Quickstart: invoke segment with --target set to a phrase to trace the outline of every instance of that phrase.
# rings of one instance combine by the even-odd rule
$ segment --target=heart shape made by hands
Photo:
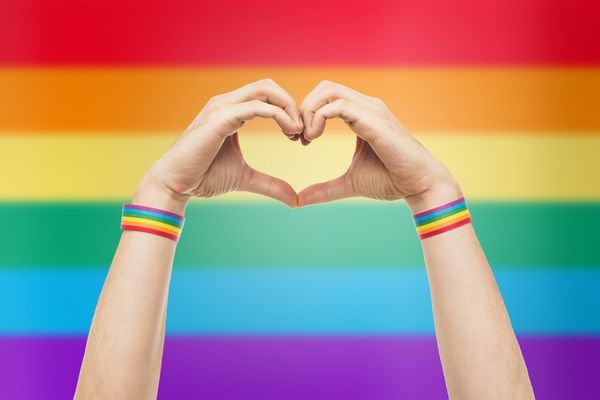
[[[239,131],[238,139],[244,159],[252,168],[285,181],[297,192],[315,183],[332,179],[345,173],[352,159],[352,155],[355,148],[355,137],[340,121],[331,121],[327,126],[325,134],[317,141],[307,146],[300,146],[298,141],[287,140],[271,121],[256,120],[248,123]],[[232,193],[233,197],[243,199],[248,196]]]
[[[299,107],[291,100],[284,107],[292,119],[296,109],[302,121],[302,131],[298,133],[286,133],[285,124],[277,121],[286,135],[293,140],[300,140],[305,146],[317,139],[323,142],[318,157],[311,158],[308,154],[302,160],[302,168],[287,176],[308,185],[296,195],[296,205],[301,206],[359,196],[376,199],[393,200],[420,193],[427,189],[431,178],[427,168],[436,173],[444,173],[445,168],[426,151],[405,129],[382,100],[358,92],[345,86],[324,80],[310,92]],[[276,167],[280,171],[289,170],[292,152],[273,153],[272,140],[264,138],[253,150],[260,155],[255,162],[263,168]],[[278,178],[269,178],[259,173],[259,180],[267,187],[250,187],[249,191],[263,194],[285,202],[293,206],[293,189],[289,183]],[[329,135],[320,140],[329,119],[337,119],[344,122],[357,136],[353,154],[343,135]],[[323,170],[336,172],[337,178],[315,184],[309,184],[310,176],[322,176]],[[349,164],[343,154],[352,154]],[[234,141],[239,148],[237,133]],[[323,165],[316,160],[327,160]],[[261,141],[253,138],[255,142]]]
[[[431,187],[440,174],[448,175],[448,171],[423,148],[405,129],[382,100],[363,94],[342,85],[325,81],[314,87],[299,107],[291,96],[272,80],[262,80],[210,100],[165,158],[169,178],[176,177],[167,186],[177,193],[202,197],[210,197],[233,191],[245,191],[264,195],[281,201],[293,207],[359,196],[376,199],[393,200],[422,193]],[[307,145],[323,136],[327,120],[340,119],[356,134],[356,143],[349,167],[336,178],[309,186],[297,193],[288,182],[250,167],[242,155],[238,132],[246,122],[258,117],[275,120],[286,136],[292,140]],[[274,153],[271,140],[261,136],[254,136],[249,142],[255,144],[251,152],[260,154],[255,164],[266,163],[261,167],[286,166],[281,170],[289,170],[291,152]],[[327,167],[339,174],[342,163],[346,165],[343,155],[342,135],[331,135],[328,146],[320,146],[323,152],[319,158],[327,160]],[[307,157],[295,176],[321,175],[324,167]]]

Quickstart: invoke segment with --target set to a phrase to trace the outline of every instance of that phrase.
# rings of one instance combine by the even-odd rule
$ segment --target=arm
[[[534,398],[526,367],[501,295],[490,267],[471,223],[456,229],[422,240],[422,245],[430,286],[437,340],[448,390],[451,398],[479,399],[484,398],[513,399],[527,399]],[[434,190],[406,200],[414,213],[428,210],[461,197],[460,189],[453,183],[444,189]]]
[[[492,398],[507,399],[534,398],[526,367],[493,275],[471,224],[467,224],[448,232],[422,240],[422,244],[430,283],[437,340],[448,391],[451,398],[468,399]],[[388,200],[405,199],[414,214],[428,210],[462,197],[461,189],[448,170],[411,136],[381,100],[367,96],[341,85],[323,81],[304,100],[301,109],[305,125],[304,138],[309,142],[318,138],[323,132],[327,118],[342,118],[357,135],[357,146],[349,169],[337,179],[308,187],[299,193],[299,206],[358,196]]]
[[[98,302],[89,335],[75,396],[77,399],[96,398],[124,399],[156,398],[164,341],[168,290],[176,242],[166,238],[136,231],[124,231]],[[279,200],[291,206],[296,206],[297,196],[289,184],[250,168],[244,161],[237,138],[237,131],[246,121],[256,117],[273,118],[290,139],[296,139],[303,128],[299,112],[292,98],[272,80],[256,82],[212,99],[178,140],[148,171],[139,185],[133,198],[133,203],[160,209],[182,215],[191,196],[209,197],[232,191],[241,190],[262,194]]]

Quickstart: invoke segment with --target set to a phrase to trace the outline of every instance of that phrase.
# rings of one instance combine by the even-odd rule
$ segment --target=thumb
[[[332,180],[312,185],[302,190],[298,195],[298,206],[300,207],[308,205],[327,202],[357,196],[353,189],[348,175],[345,174]]]
[[[265,174],[247,166],[244,171],[242,182],[239,188],[240,191],[245,191],[263,195],[280,201],[291,207],[297,207],[297,194],[290,184],[278,178]]]

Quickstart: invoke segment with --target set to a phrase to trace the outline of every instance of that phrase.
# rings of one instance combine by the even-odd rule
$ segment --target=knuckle
[[[215,95],[209,98],[206,104],[207,107],[212,108],[216,107],[222,102],[223,96],[222,94],[218,94],[220,95]]]
[[[218,94],[209,98],[208,103],[215,103],[222,99],[223,95],[224,94]]]
[[[278,91],[279,86],[275,82],[275,81],[269,78],[265,78],[257,82],[256,88],[255,90],[257,95],[263,100],[270,102],[269,99],[272,95]]]
[[[327,99],[328,103],[329,102],[335,97],[337,92],[337,88],[336,87],[332,85],[327,85],[329,86],[324,86],[321,92],[321,96]]]
[[[257,82],[259,89],[263,90],[267,90],[271,88],[276,85],[275,81],[273,79],[269,78],[265,78],[260,80]]]
[[[234,110],[231,106],[221,106],[216,109],[213,113],[213,118],[217,121],[223,123],[229,123],[237,119]]]
[[[346,109],[354,105],[353,104],[353,103],[348,100],[344,98],[342,98],[337,100],[336,99],[337,106],[342,107],[340,108]]]
[[[252,114],[255,115],[258,113],[266,113],[271,111],[272,107],[271,105],[264,102],[260,100],[254,99],[256,100],[251,100],[249,104],[252,109]]]
[[[323,87],[328,87],[333,85],[335,83],[329,80],[323,80],[319,82],[318,86]]]
[[[357,122],[362,119],[363,112],[360,111],[354,103],[347,101],[340,107],[339,117],[348,122],[353,122],[353,123]]]
[[[316,111],[313,116],[313,121],[319,120],[323,118],[324,118],[324,113],[323,109],[320,109]]]
[[[387,106],[384,100],[378,97],[371,97],[372,101],[378,106],[382,107],[386,107]]]
[[[216,111],[223,114],[230,114],[236,111],[240,106],[239,104],[221,104],[215,108]]]

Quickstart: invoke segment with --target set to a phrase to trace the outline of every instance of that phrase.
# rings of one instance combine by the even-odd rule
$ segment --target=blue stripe
[[[422,223],[422,222],[430,220],[438,216],[448,214],[455,210],[457,210],[461,208],[466,208],[466,206],[465,201],[461,201],[461,202],[457,204],[452,206],[438,211],[431,214],[426,215],[416,218],[415,217],[415,222],[418,223]]]
[[[140,215],[144,216],[146,215],[156,217],[167,220],[171,221],[177,224],[178,227],[182,225],[183,220],[161,213],[144,210],[134,209],[124,207],[124,214],[129,215]]]
[[[176,269],[173,275],[168,314],[168,332],[172,334],[432,334],[433,330],[430,301],[425,271],[420,268],[344,268],[316,269],[206,268]],[[0,334],[83,334],[87,332],[106,272],[102,269],[31,269],[3,268],[0,272]],[[497,276],[516,331],[522,334],[600,334],[600,268],[545,269],[541,268],[498,269]]]

